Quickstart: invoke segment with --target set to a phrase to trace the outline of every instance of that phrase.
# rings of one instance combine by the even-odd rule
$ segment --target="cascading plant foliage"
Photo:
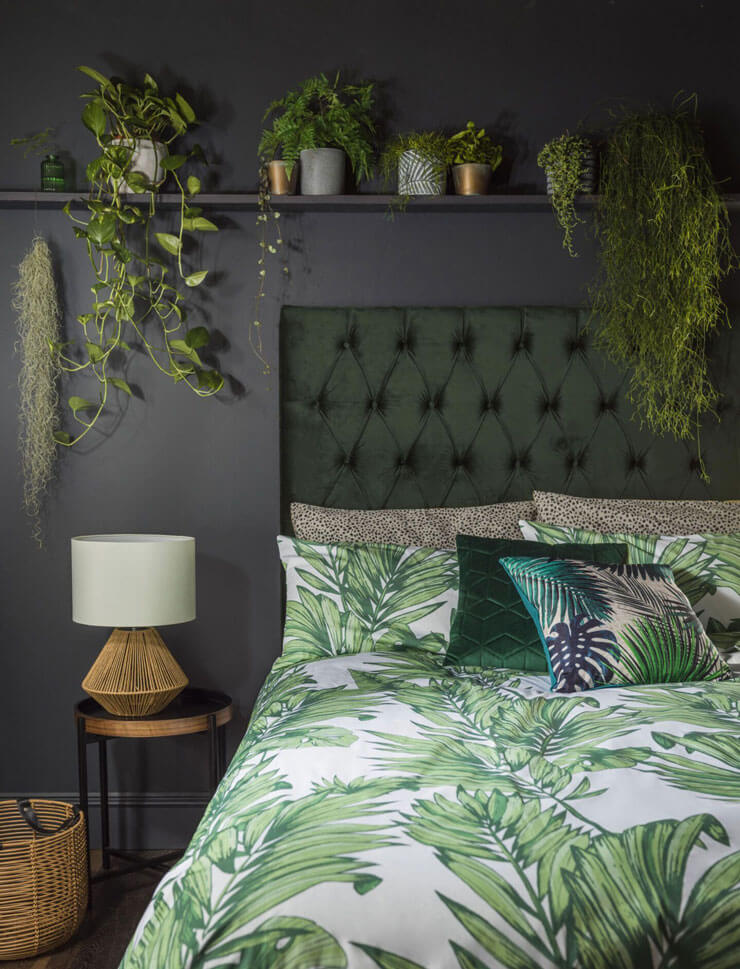
[[[61,340],[61,318],[50,250],[44,238],[36,237],[19,266],[17,280],[13,287],[13,307],[17,316],[17,350],[20,359],[18,408],[19,412],[19,445],[23,478],[23,504],[31,522],[33,536],[39,545],[43,545],[42,510],[48,487],[54,476],[57,451],[53,436],[59,425],[58,382],[60,373],[55,354],[49,350]]]
[[[272,119],[272,125],[263,129],[258,146],[259,178],[257,225],[258,235],[257,287],[252,325],[249,332],[250,345],[266,374],[271,373],[271,366],[265,355],[262,338],[262,306],[265,294],[267,274],[267,256],[277,254],[281,249],[283,242],[279,221],[280,213],[272,210],[267,167],[269,162],[279,158],[285,162],[286,175],[290,179],[303,149],[336,148],[345,151],[357,183],[363,178],[371,178],[375,148],[374,84],[370,82],[356,84],[342,83],[339,71],[331,81],[323,72],[305,80],[295,89],[269,104],[263,116],[263,122]],[[283,265],[283,273],[288,274],[288,267]]]
[[[212,338],[206,326],[186,327],[185,297],[178,284],[191,288],[202,285],[208,271],[186,269],[185,241],[190,233],[218,231],[215,224],[202,216],[202,210],[192,203],[202,185],[195,175],[184,176],[184,167],[190,159],[205,160],[198,145],[185,154],[169,154],[169,146],[198,123],[194,110],[179,92],[172,97],[161,95],[155,79],[147,73],[140,88],[108,77],[89,67],[79,67],[97,86],[81,96],[86,101],[81,120],[94,136],[100,152],[86,167],[90,188],[87,219],[76,217],[68,203],[64,210],[74,224],[75,235],[85,243],[94,276],[92,310],[77,317],[83,334],[80,342],[55,344],[60,366],[68,374],[93,376],[98,386],[95,401],[74,394],[68,402],[79,429],[73,434],[58,430],[54,437],[61,445],[72,446],[86,436],[102,415],[114,390],[132,395],[126,379],[109,372],[131,348],[126,337],[139,343],[158,370],[203,398],[218,393],[224,382],[221,374],[204,363],[198,351],[208,346]],[[172,177],[180,197],[177,226],[173,232],[154,231],[160,182],[152,182],[134,166],[138,139],[149,139],[162,149],[161,170]],[[128,196],[127,191],[148,196],[144,205]]]
[[[576,227],[585,221],[578,216],[575,206],[575,198],[580,189],[583,176],[585,156],[591,147],[591,141],[587,137],[565,133],[549,141],[540,151],[537,160],[538,166],[545,170],[550,181],[552,206],[557,220],[563,231],[563,246],[573,258],[578,256],[575,248],[573,238]]]
[[[711,380],[706,347],[711,334],[729,319],[719,291],[720,280],[738,263],[730,241],[728,214],[707,159],[694,97],[676,102],[671,112],[624,113],[618,120],[607,146],[601,173],[601,198],[595,225],[600,246],[601,275],[592,293],[597,342],[615,361],[631,371],[629,395],[640,419],[656,434],[670,433],[680,440],[698,437],[702,417],[715,413],[719,395]]]

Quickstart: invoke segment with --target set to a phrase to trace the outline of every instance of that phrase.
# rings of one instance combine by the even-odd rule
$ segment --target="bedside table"
[[[186,687],[161,713],[144,717],[122,717],[109,713],[92,698],[83,699],[75,707],[77,734],[80,809],[88,817],[88,799],[87,744],[97,743],[100,787],[100,807],[103,871],[89,880],[93,882],[146,868],[153,868],[161,871],[182,854],[182,850],[173,850],[154,856],[144,857],[132,851],[110,848],[110,841],[107,763],[107,743],[109,739],[122,738],[142,740],[199,733],[207,733],[211,791],[215,791],[225,769],[225,727],[233,715],[231,697],[219,692]],[[110,858],[118,858],[128,863],[114,870],[110,869]],[[88,844],[88,873],[89,869],[89,848]]]

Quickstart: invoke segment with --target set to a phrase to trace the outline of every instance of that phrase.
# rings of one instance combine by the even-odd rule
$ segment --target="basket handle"
[[[29,799],[18,799],[17,804],[19,812],[28,825],[38,834],[47,836],[57,834],[73,826],[76,822],[80,814],[79,806],[74,806],[72,815],[55,828],[46,828],[40,823],[36,814],[32,807]]]

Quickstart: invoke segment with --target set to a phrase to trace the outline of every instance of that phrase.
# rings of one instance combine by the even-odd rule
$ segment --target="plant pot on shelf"
[[[488,194],[492,173],[491,165],[487,163],[463,163],[452,166],[453,183],[456,194],[467,196],[476,196]]]
[[[443,162],[428,158],[413,150],[407,150],[400,155],[398,166],[398,195],[403,196],[437,196],[445,194],[446,184],[446,176]]]
[[[333,148],[303,149],[300,154],[300,174],[301,194],[306,195],[340,195],[344,194],[346,161],[346,156],[344,150]]]
[[[126,147],[133,147],[129,167],[131,173],[135,172],[142,175],[148,182],[158,185],[162,183],[166,177],[166,172],[161,166],[162,161],[168,155],[167,147],[163,144],[147,138],[139,138],[132,140],[117,136],[112,139],[113,143]],[[124,178],[121,183],[119,190],[124,193],[132,193]]]
[[[267,167],[269,183],[270,193],[277,196],[282,195],[295,195],[298,169],[298,164],[294,163],[290,177],[288,179],[286,162],[279,160],[274,160],[269,162]]]
[[[598,186],[597,165],[597,153],[596,148],[592,146],[583,152],[582,171],[578,190],[579,194],[596,194]],[[552,195],[552,179],[550,171],[546,171],[546,189],[548,195]]]

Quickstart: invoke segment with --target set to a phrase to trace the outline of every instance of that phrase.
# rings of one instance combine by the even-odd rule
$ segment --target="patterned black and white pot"
[[[579,194],[595,194],[598,189],[598,160],[596,148],[592,146],[583,152],[583,159],[582,172],[579,190]],[[547,191],[548,196],[552,194],[552,181],[549,173],[546,173]]]

